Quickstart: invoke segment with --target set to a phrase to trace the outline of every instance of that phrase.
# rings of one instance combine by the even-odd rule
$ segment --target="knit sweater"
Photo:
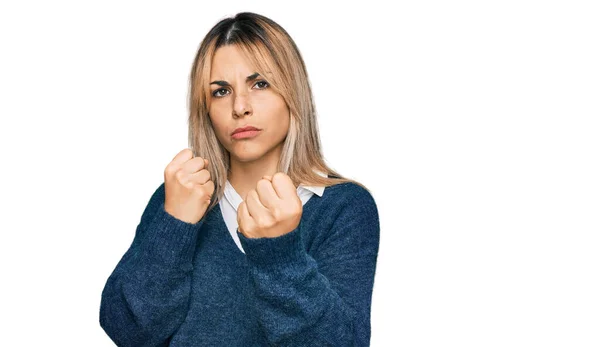
[[[176,218],[164,210],[164,182],[155,190],[141,217],[132,243],[108,279],[102,293],[100,309],[100,325],[117,346],[368,346],[371,334],[370,311],[380,233],[378,210],[374,200],[368,191],[356,184],[349,182],[324,188],[323,196],[314,195],[304,205],[300,223],[292,232],[273,238],[248,238],[236,231],[245,252],[240,251],[229,233],[218,203],[199,222],[192,224]]]

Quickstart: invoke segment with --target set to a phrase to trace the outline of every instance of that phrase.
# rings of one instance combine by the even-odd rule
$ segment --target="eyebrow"
[[[214,84],[218,85],[222,87],[230,86],[230,85],[227,81],[217,80],[212,82],[211,81],[210,85]],[[256,79],[256,78],[261,75],[257,72],[256,72],[251,75],[246,77],[246,82],[248,82]]]

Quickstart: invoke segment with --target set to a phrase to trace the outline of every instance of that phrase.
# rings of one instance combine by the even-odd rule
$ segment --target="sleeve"
[[[132,243],[108,279],[102,293],[100,309],[100,324],[110,338],[119,346],[167,346],[171,336],[182,323],[188,312],[191,287],[192,263],[198,232],[203,221],[193,224],[181,221],[164,210],[164,183],[162,183],[152,196],[143,213]]]
[[[247,238],[237,231],[247,256],[257,303],[255,308],[264,334],[272,345],[284,346],[370,346],[370,310],[378,250],[380,229],[377,207],[368,191],[362,190],[345,200],[334,214],[332,226],[312,256],[307,253],[302,242],[302,230],[305,226],[302,221],[296,229],[289,233],[273,238]]]

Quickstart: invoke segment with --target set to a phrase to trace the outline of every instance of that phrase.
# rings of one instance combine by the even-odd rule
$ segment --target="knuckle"
[[[273,217],[275,220],[279,221],[283,220],[285,215],[284,214],[282,210],[278,208],[277,208],[272,211]]]
[[[271,184],[269,180],[265,179],[258,180],[257,187],[266,188]]]
[[[184,178],[185,174],[184,174],[183,170],[177,170],[174,175],[176,179],[180,182],[184,182]]]
[[[202,170],[205,177],[206,177],[206,181],[210,180],[211,178],[211,176],[210,171],[209,171],[205,169],[203,170]]]
[[[199,186],[197,184],[196,188],[197,187],[196,191],[202,196],[211,197],[211,199],[214,192],[214,186],[211,185],[211,183],[206,183],[206,184]]]
[[[277,172],[273,175],[273,179],[277,178],[278,179],[285,177],[287,176],[282,172]]]
[[[164,171],[165,175],[172,176],[173,176],[174,172],[174,167],[170,164],[168,165],[167,165]]]

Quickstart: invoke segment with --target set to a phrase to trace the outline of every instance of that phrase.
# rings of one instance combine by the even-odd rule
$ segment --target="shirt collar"
[[[325,188],[324,186],[306,186],[302,184],[299,184],[299,188],[308,190],[316,194],[320,197],[322,196]],[[327,177],[327,174],[321,172],[316,170],[313,170],[314,172],[323,177]]]

